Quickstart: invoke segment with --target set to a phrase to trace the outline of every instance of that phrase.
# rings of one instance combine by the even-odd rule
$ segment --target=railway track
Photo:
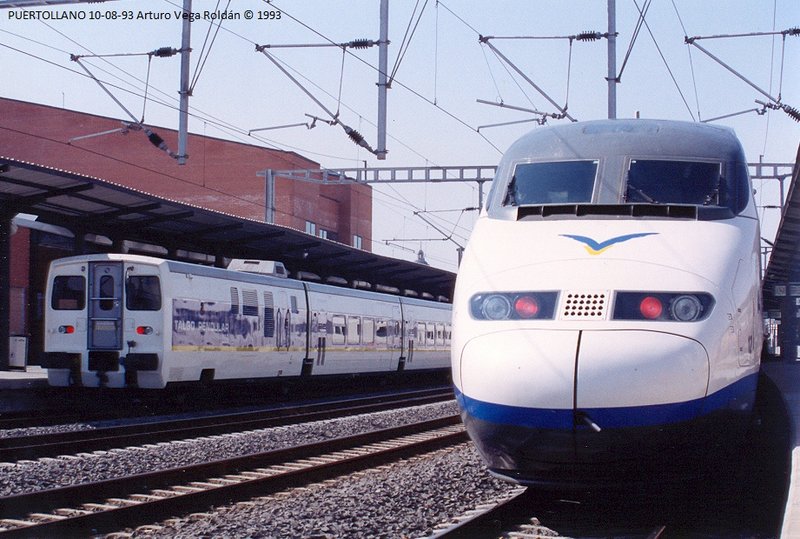
[[[412,406],[444,401],[452,399],[452,390],[448,388],[422,390],[386,395],[348,399],[296,406],[200,417],[124,425],[94,429],[36,435],[0,438],[0,462],[8,462],[81,452],[94,451],[145,443],[155,443],[193,437],[208,436],[318,420],[372,412],[406,406]]]
[[[667,529],[665,525],[642,522],[629,522],[621,525],[606,521],[604,514],[582,509],[573,502],[542,495],[521,488],[510,496],[496,503],[478,508],[436,532],[428,539],[468,539],[478,537],[490,537],[522,539],[548,537],[556,538],[576,536],[623,537],[630,539],[662,539]],[[572,530],[567,535],[563,535],[549,526],[561,531],[563,525]],[[581,527],[580,532],[575,534],[577,522]]]
[[[40,537],[109,532],[118,529],[121,523],[128,527],[149,523],[174,515],[202,510],[212,505],[271,494],[283,490],[383,465],[393,461],[464,442],[468,439],[457,415],[274,451],[87,484],[44,490],[0,498],[0,534],[4,537]]]

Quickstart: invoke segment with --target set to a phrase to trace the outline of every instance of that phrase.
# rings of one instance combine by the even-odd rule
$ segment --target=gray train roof
[[[505,153],[503,160],[518,161],[522,160],[595,158],[599,156],[622,155],[674,156],[717,158],[726,154],[729,160],[745,160],[741,146],[733,131],[729,128],[701,123],[664,120],[637,120],[600,120],[556,125],[531,131],[516,141]]]
[[[4,212],[36,214],[40,222],[56,225],[85,234],[98,234],[117,240],[128,240],[162,246],[172,251],[184,250],[231,258],[256,258],[283,261],[290,271],[314,273],[323,277],[334,276],[351,281],[361,281],[451,298],[455,280],[455,273],[412,262],[404,261],[367,252],[336,242],[312,236],[290,228],[239,217],[162,198],[104,180],[0,156],[0,203]]]

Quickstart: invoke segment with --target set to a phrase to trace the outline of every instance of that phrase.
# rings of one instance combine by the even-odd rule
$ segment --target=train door
[[[123,266],[122,262],[104,262],[89,262],[89,291],[88,314],[88,349],[93,350],[118,350],[122,348],[123,315],[122,314]]]

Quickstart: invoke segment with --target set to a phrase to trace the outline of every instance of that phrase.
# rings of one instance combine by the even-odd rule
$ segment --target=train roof
[[[629,119],[625,120],[599,120],[558,125],[533,130],[516,141],[505,154],[503,160],[569,159],[588,158],[609,155],[647,155],[651,157],[679,156],[701,158],[719,158],[726,155],[729,160],[744,160],[742,146],[731,128],[701,123],[664,120]]]

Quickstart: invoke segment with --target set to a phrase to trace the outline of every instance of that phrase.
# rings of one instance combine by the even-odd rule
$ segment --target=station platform
[[[19,389],[25,389],[37,387],[45,387],[47,384],[47,371],[39,366],[29,366],[22,370],[18,370],[0,371],[0,390]]]
[[[790,421],[790,445],[791,449],[790,466],[790,481],[780,537],[787,539],[800,537],[800,362],[779,361],[762,363],[762,370],[779,389]]]

